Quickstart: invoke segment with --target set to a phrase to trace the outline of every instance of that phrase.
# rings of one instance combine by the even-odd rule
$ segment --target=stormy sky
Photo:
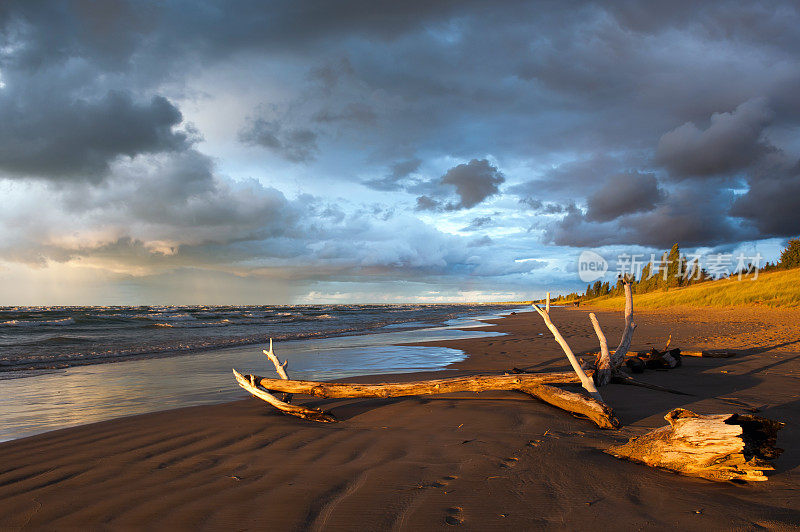
[[[619,253],[654,253],[678,242],[688,252],[760,254],[773,261],[785,240],[800,233],[800,14],[797,2],[615,2],[612,6],[587,2],[459,2],[153,1],[89,0],[68,2],[3,1],[0,17],[0,304],[57,304],[381,302],[530,299],[544,292],[580,289],[576,261],[581,251],[589,248],[613,260]]]

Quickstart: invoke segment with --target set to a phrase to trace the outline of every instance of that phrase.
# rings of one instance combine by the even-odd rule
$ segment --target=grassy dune
[[[744,276],[740,282],[736,277],[703,283],[687,287],[634,295],[634,308],[658,308],[678,306],[691,307],[718,307],[759,306],[789,308],[800,308],[800,269],[796,268],[789,270],[761,273],[756,280]],[[585,301],[588,306],[606,309],[624,309],[624,297],[604,297]]]

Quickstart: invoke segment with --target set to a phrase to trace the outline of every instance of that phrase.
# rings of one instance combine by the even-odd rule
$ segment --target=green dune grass
[[[736,276],[731,278],[707,282],[687,287],[641,294],[634,294],[634,308],[659,308],[680,306],[687,307],[720,307],[759,306],[789,308],[800,308],[800,269],[795,269],[762,273],[754,280],[750,277],[744,277],[739,281]],[[606,309],[624,309],[624,297],[601,297],[584,302],[589,306]]]

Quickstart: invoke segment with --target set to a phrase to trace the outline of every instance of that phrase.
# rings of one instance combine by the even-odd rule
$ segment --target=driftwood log
[[[783,423],[756,416],[734,414],[702,415],[683,409],[674,409],[664,417],[671,424],[630,440],[626,444],[609,448],[606,452],[616,457],[714,481],[766,481],[765,471],[775,470],[767,460],[775,458],[783,451],[775,447],[777,431],[784,427]]]
[[[242,375],[234,370],[234,374],[240,386],[285,413],[313,421],[332,422],[336,419],[330,414],[317,409],[288,404],[273,397],[272,392],[308,395],[323,398],[381,398],[429,395],[458,392],[477,392],[497,390],[520,391],[579,416],[587,418],[602,428],[616,428],[620,424],[606,404],[581,394],[547,384],[567,384],[581,382],[574,373],[550,373],[495,375],[482,375],[397,383],[382,383],[370,384],[274,379],[251,375]]]

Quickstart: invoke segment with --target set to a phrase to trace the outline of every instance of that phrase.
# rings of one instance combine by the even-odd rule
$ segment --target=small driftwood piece
[[[728,358],[733,357],[740,353],[736,351],[726,350],[703,350],[701,351],[683,351],[682,354],[684,356],[696,357],[713,358]]]
[[[768,461],[780,455],[782,450],[775,447],[777,433],[785,424],[757,416],[735,414],[701,415],[681,408],[670,411],[664,418],[671,424],[632,439],[623,445],[612,447],[604,451],[616,457],[714,481],[766,481],[765,471],[775,470]]]
[[[681,355],[683,354],[679,348],[667,349],[663,351],[659,351],[654,348],[647,352],[639,352],[633,355],[628,356],[625,365],[635,373],[642,373],[645,369],[673,369],[682,365]]]

